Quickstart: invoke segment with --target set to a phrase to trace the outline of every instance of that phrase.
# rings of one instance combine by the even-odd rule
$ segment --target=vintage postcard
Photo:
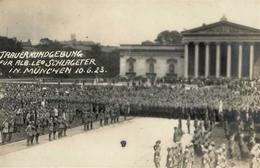
[[[0,168],[260,168],[260,0],[0,0]]]

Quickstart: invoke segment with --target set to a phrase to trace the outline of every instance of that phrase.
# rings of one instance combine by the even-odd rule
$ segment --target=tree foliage
[[[0,37],[0,51],[7,51],[14,52],[18,52],[22,50],[21,43],[19,42],[15,39],[13,39],[5,37]]]
[[[158,34],[156,40],[155,38],[155,42],[159,43],[157,44],[166,45],[171,45],[181,43],[181,38],[182,40],[181,34],[177,31],[172,31],[167,30],[163,31]]]

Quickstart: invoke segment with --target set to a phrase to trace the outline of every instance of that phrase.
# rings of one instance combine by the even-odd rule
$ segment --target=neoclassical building
[[[260,30],[255,28],[250,27],[230,22],[223,16],[220,21],[212,24],[203,24],[202,26],[181,32],[182,36],[182,45],[165,46],[153,45],[120,45],[120,75],[129,77],[140,76],[145,76],[149,78],[163,77],[167,76],[186,77],[208,77],[213,76],[217,77],[238,78],[247,78],[251,79],[256,77],[260,77]]]

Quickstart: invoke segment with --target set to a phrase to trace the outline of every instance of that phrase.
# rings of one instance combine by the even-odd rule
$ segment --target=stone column
[[[242,43],[239,43],[239,47],[238,60],[238,78],[241,78],[242,76],[242,62],[243,48]]]
[[[250,57],[249,72],[249,79],[253,79],[253,75],[254,61],[254,44],[251,44],[250,47]]]
[[[228,43],[227,46],[227,78],[230,78],[231,76],[231,43]]]
[[[220,43],[216,43],[216,76],[217,78],[220,77]]]
[[[196,42],[195,45],[195,77],[196,79],[199,75],[199,43]]]
[[[205,77],[208,77],[209,75],[209,44],[207,41],[205,44]]]
[[[188,78],[188,55],[189,57],[188,48],[189,50],[188,45],[190,43],[185,43],[185,49],[184,53],[185,51],[184,56],[184,77],[187,78]]]

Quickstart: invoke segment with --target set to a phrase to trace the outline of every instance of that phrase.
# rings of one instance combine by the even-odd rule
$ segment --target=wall
[[[154,58],[156,61],[154,68],[155,73],[157,74],[156,77],[163,77],[167,74],[169,69],[169,65],[166,61],[170,59],[174,59],[178,62],[175,65],[175,73],[179,76],[183,76],[184,72],[183,63],[183,51],[136,51],[128,52],[124,51],[119,55],[121,55],[120,60],[120,74],[121,76],[125,76],[126,72],[128,72],[129,67],[128,66],[127,59],[131,57],[135,59],[136,61],[134,65],[134,71],[136,72],[136,76],[145,76],[148,71],[149,73],[149,65],[146,60],[150,58]]]

